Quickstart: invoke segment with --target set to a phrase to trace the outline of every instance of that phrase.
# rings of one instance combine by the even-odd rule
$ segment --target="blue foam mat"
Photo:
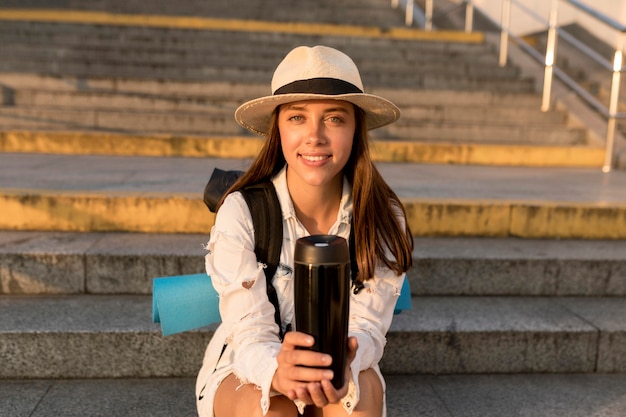
[[[199,328],[221,321],[219,310],[219,297],[212,284],[210,277],[204,273],[198,274],[153,278],[152,318],[152,322],[161,324],[162,334],[166,336]],[[394,313],[398,315],[401,311],[412,309],[412,304],[410,288],[407,278],[405,278],[400,296],[397,301]]]
[[[152,322],[161,324],[162,334],[165,336],[199,328],[221,321],[219,310],[219,297],[213,286],[210,277],[205,273],[199,274],[153,278]]]
[[[410,310],[412,307],[412,301],[410,285],[408,280],[409,279],[405,277],[401,291],[400,295],[396,303],[394,314],[400,314],[404,310]]]

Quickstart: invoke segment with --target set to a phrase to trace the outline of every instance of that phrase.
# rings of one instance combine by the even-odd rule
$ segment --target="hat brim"
[[[400,110],[390,101],[378,96],[364,93],[355,93],[335,95],[311,94],[305,93],[273,95],[252,100],[241,105],[235,112],[235,119],[241,126],[255,133],[266,136],[270,127],[271,116],[275,108],[280,105],[293,102],[309,100],[323,100],[327,99],[349,101],[364,110],[368,130],[379,128],[393,122],[399,118]]]

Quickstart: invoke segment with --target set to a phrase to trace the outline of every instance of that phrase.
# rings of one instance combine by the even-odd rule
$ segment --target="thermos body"
[[[333,385],[337,388],[343,387],[347,350],[349,299],[351,277],[349,252],[346,239],[332,235],[314,235],[300,239],[296,242],[294,277],[295,325],[296,330],[313,336],[316,344],[310,349],[331,355],[333,359],[330,369],[334,371]]]

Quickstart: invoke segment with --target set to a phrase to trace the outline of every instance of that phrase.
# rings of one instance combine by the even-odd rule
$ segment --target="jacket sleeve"
[[[265,414],[269,406],[269,396],[272,379],[277,367],[276,357],[281,347],[278,335],[278,327],[274,320],[274,308],[267,298],[266,281],[263,264],[258,263],[254,251],[254,237],[252,221],[248,207],[240,193],[234,193],[227,197],[217,214],[214,226],[211,232],[206,259],[206,269],[220,298],[219,307],[223,325],[231,330],[227,336],[227,343],[232,347],[234,354],[234,373],[243,384],[255,384],[262,392],[261,406]]]
[[[342,401],[345,409],[350,414],[358,402],[360,391],[358,380],[359,373],[365,370],[377,367],[383,356],[386,340],[386,335],[391,325],[397,300],[407,273],[398,274],[379,261],[376,266],[374,277],[364,282],[364,287],[357,294],[351,293],[350,308],[349,335],[358,338],[358,349],[355,357],[351,365],[352,378],[348,395]]]

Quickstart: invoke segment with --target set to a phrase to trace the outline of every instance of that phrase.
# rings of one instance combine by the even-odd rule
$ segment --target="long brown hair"
[[[352,187],[353,215],[356,260],[359,271],[358,279],[365,281],[374,276],[376,262],[380,261],[398,274],[408,271],[412,264],[413,238],[408,224],[403,224],[398,219],[400,212],[406,220],[406,212],[401,202],[395,193],[384,180],[371,159],[368,132],[363,111],[355,105],[356,126],[351,154],[343,172]],[[269,180],[283,168],[286,162],[282,150],[277,122],[278,108],[273,113],[267,137],[258,155],[247,170],[229,190],[227,194],[249,186]]]

